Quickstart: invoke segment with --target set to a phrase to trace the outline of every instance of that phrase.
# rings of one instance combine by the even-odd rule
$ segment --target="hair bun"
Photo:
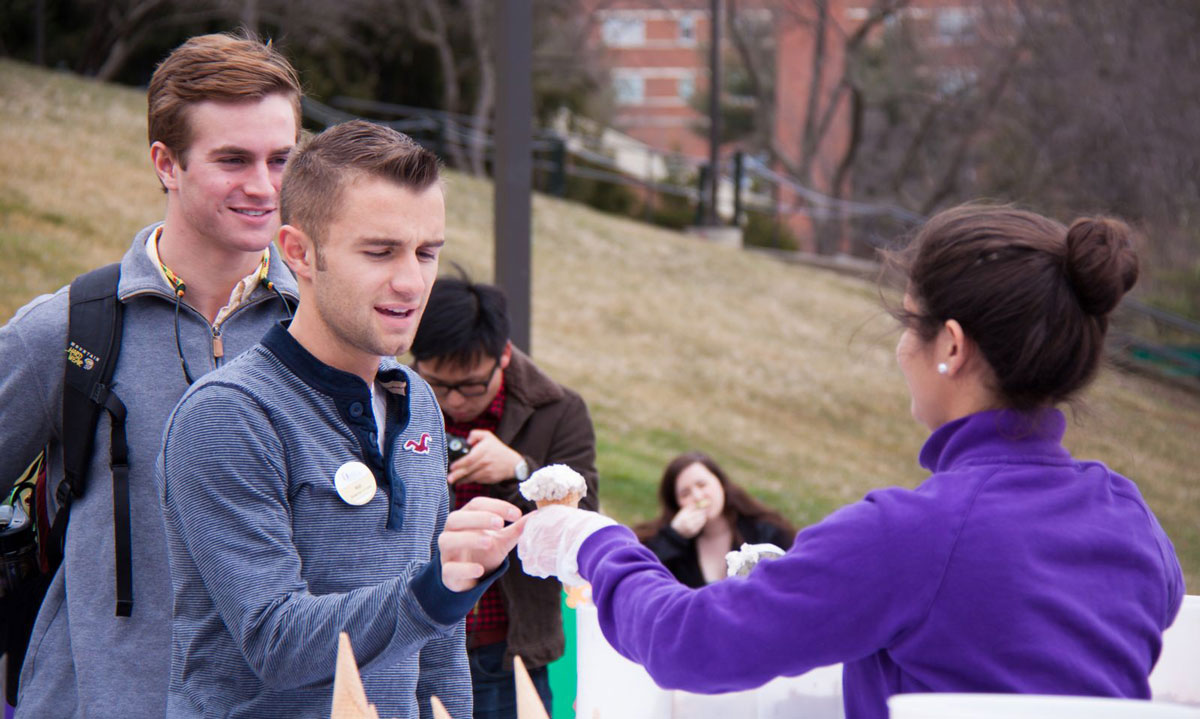
[[[1066,243],[1065,273],[1083,310],[1089,315],[1107,315],[1117,306],[1124,294],[1132,288],[1138,278],[1139,264],[1134,244],[1134,232],[1126,223],[1112,218],[1082,218],[1073,222],[1067,232]]]

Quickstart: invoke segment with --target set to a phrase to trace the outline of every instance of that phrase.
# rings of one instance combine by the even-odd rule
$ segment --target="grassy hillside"
[[[879,308],[875,286],[866,283],[713,245],[539,196],[534,200],[534,356],[551,374],[585,395],[597,425],[603,501],[606,511],[627,522],[651,516],[660,469],[677,452],[699,447],[717,456],[738,480],[800,524],[812,522],[873,488],[893,484],[914,485],[924,477],[914,458],[926,434],[908,416],[908,400],[892,355],[897,332]],[[163,200],[147,160],[143,94],[0,61],[0,282],[0,318],[6,319],[31,296],[54,289],[85,268],[120,257],[135,230],[162,216]],[[1107,371],[1087,396],[1068,433],[1068,444],[1078,456],[1100,458],[1137,481],[1178,548],[1194,594],[1200,586],[1200,491],[1192,442],[1200,432],[1200,398],[1136,377]],[[479,279],[492,277],[491,188],[487,182],[452,174],[448,183],[449,230],[446,260],[460,263]]]

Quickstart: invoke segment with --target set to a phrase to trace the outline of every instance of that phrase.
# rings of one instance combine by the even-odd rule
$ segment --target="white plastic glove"
[[[562,583],[569,586],[585,584],[585,580],[578,574],[577,556],[583,542],[592,534],[602,528],[617,524],[615,520],[595,512],[559,505],[551,505],[538,510],[526,516],[525,526],[518,544],[518,555],[526,574],[537,577],[557,576]]]

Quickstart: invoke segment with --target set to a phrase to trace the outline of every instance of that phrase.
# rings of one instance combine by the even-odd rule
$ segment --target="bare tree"
[[[144,40],[153,27],[155,20],[165,14],[171,5],[170,0],[106,0],[95,5],[93,19],[78,69],[85,74],[93,75],[103,81],[111,80],[120,70],[129,57]]]
[[[1004,101],[1002,121],[995,126],[995,159],[980,176],[981,187],[1016,197],[1054,214],[1069,215],[1085,211],[1113,212],[1140,222],[1152,239],[1146,249],[1152,266],[1146,287],[1161,296],[1170,308],[1200,314],[1200,94],[1200,5],[1182,0],[1144,0],[1136,4],[1113,0],[1097,0],[1084,4],[1058,0],[1016,3],[1018,15],[1028,35],[1027,52],[1015,69],[1012,86]]]
[[[497,6],[487,0],[459,0],[452,2],[437,0],[400,0],[408,23],[403,30],[435,51],[442,90],[442,109],[449,113],[470,118],[463,137],[447,144],[452,163],[479,175],[486,173],[491,123],[496,101],[496,78],[493,36]],[[553,93],[572,92],[570,88],[587,89],[595,86],[593,65],[579,48],[583,45],[579,18],[583,14],[579,0],[537,0],[535,4],[534,53],[535,88],[553,87]]]
[[[494,43],[495,13],[502,11],[490,0],[247,0],[79,0],[90,21],[69,26],[83,41],[66,44],[70,64],[79,72],[106,80],[139,75],[151,49],[215,28],[241,27],[270,36],[283,47],[301,72],[308,93],[318,98],[345,95],[403,103],[396,96],[420,98],[414,104],[437,107],[447,133],[445,148],[453,165],[481,175],[488,170],[492,118],[497,100]],[[562,104],[584,105],[583,96],[597,87],[599,79],[584,39],[590,18],[581,0],[535,0],[534,49],[535,109],[546,119],[550,110]],[[140,63],[137,69],[128,69],[131,60]]]
[[[926,214],[953,203],[982,196],[1015,201],[1066,219],[1084,212],[1114,212],[1138,222],[1153,240],[1147,245],[1144,290],[1172,309],[1200,314],[1200,106],[1200,6],[1181,0],[1147,0],[1135,4],[1119,0],[1015,0],[979,6],[962,26],[962,37],[938,38],[912,17],[893,24],[856,59],[862,111],[860,152],[851,169],[856,199],[895,201]]]
[[[860,23],[848,32],[832,18],[829,0],[792,0],[778,7],[778,24],[793,23],[809,29],[807,35],[811,41],[809,72],[811,79],[802,122],[799,155],[792,155],[782,150],[777,141],[772,144],[772,159],[778,162],[791,174],[804,182],[812,183],[815,162],[845,103],[857,92],[854,60],[875,31],[908,4],[909,0],[875,0]],[[829,46],[831,42],[839,43],[840,54],[847,58],[838,69],[829,62],[833,54]],[[743,60],[752,65],[749,53],[743,53]],[[852,156],[857,148],[851,147],[846,152]],[[734,43],[740,48],[748,43],[743,41]]]
[[[495,62],[493,51],[491,13],[494,3],[481,0],[467,0],[467,14],[478,67],[478,85],[473,106],[469,151],[471,171],[478,177],[486,173],[487,138],[489,134],[496,89]]]
[[[409,20],[408,29],[416,40],[432,47],[436,51],[441,79],[443,107],[448,112],[457,112],[460,105],[459,92],[459,60],[450,33],[453,22],[447,16],[448,9],[438,0],[404,0],[402,4]],[[447,148],[455,167],[466,167],[466,162],[459,143],[452,138]]]
[[[774,19],[771,10],[759,7],[746,7],[745,0],[729,0],[726,6],[728,36],[736,55],[736,73],[730,73],[726,77],[744,79],[744,91],[748,93],[753,117],[751,124],[751,137],[743,138],[752,151],[771,151],[774,147],[774,135],[776,80],[776,59],[777,48],[774,38]],[[723,88],[722,93],[727,93],[731,88]],[[708,98],[700,98],[706,103]]]
[[[186,28],[203,28],[215,22],[243,28],[256,33],[266,26],[278,28],[296,44],[317,44],[335,39],[342,46],[354,46],[346,41],[352,24],[361,17],[361,0],[344,0],[336,6],[321,0],[141,0],[102,0],[94,3],[92,19],[82,52],[76,62],[77,71],[104,81],[115,79],[134,55],[144,48],[150,38],[162,33],[177,33]]]
[[[833,15],[834,6],[827,0],[793,0],[779,5],[778,25],[803,27],[809,41],[808,88],[796,151],[790,153],[776,136],[770,144],[770,158],[801,183],[842,199],[846,192],[863,137],[864,97],[857,68],[859,59],[881,27],[905,8],[910,0],[874,0],[857,23],[848,25]],[[832,254],[842,242],[845,222],[839,213],[841,205],[835,202],[827,209],[833,216],[823,216],[814,223],[817,251]],[[845,128],[847,141],[838,149],[830,141],[834,127]]]

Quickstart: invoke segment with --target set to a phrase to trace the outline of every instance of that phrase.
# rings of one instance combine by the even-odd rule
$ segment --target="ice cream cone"
[[[567,496],[560,499],[542,499],[535,502],[538,509],[548,506],[554,505],[558,505],[577,508],[579,503],[582,498],[582,494],[577,492],[570,492]]]
[[[539,508],[551,505],[561,505],[576,508],[587,492],[586,480],[580,474],[568,466],[559,464],[544,467],[536,471],[526,480],[520,483],[518,488],[522,496],[531,501]]]

